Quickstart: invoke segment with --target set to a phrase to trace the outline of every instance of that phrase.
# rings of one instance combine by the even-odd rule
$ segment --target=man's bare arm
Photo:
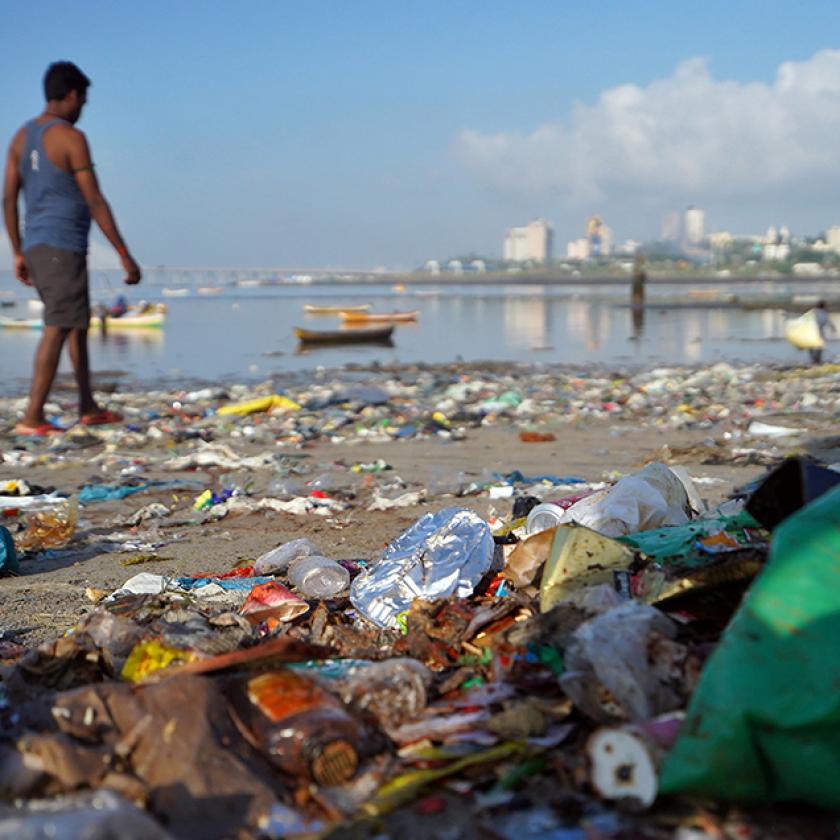
[[[5,224],[13,253],[15,273],[19,280],[27,285],[31,285],[25,263],[21,253],[21,242],[18,207],[18,199],[22,184],[19,169],[19,163],[23,139],[22,128],[14,137],[9,148],[4,175],[3,188],[3,209]]]
[[[134,284],[139,283],[141,276],[140,268],[130,254],[117,226],[109,205],[99,187],[98,180],[94,171],[89,149],[85,136],[80,132],[74,130],[68,137],[68,162],[77,184],[90,210],[92,217],[119,255],[126,273],[125,283]]]

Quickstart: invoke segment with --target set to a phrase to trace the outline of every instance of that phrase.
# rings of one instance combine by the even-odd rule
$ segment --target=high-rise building
[[[552,260],[553,244],[553,230],[551,224],[542,219],[536,219],[525,226],[508,229],[505,234],[503,245],[503,260],[511,262],[520,262],[531,261],[544,264]]]
[[[590,247],[589,240],[585,238],[582,238],[568,242],[567,247],[566,258],[570,260],[583,261],[589,259],[590,255]]]
[[[662,218],[661,233],[661,239],[664,241],[679,241],[681,234],[681,218],[678,211],[670,211]]]
[[[586,238],[589,244],[589,253],[591,257],[596,257],[601,255],[602,251],[602,230],[603,226],[601,218],[596,215],[591,215],[586,222]]]
[[[601,255],[606,256],[610,256],[613,251],[613,230],[605,224],[601,224]]]
[[[703,210],[693,206],[689,206],[685,213],[684,220],[685,240],[690,245],[697,245],[704,239],[704,227],[705,215]]]
[[[840,226],[832,226],[827,228],[825,237],[828,248],[840,254]]]

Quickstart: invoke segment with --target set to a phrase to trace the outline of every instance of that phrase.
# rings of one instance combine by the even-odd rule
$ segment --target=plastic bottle
[[[688,492],[680,477],[665,464],[649,463],[642,470],[622,478],[610,488],[585,495],[564,511],[569,499],[538,506],[532,510],[526,523],[526,531],[529,535],[548,527],[567,522],[575,522],[597,531],[606,536],[615,537],[671,525],[683,525],[689,521],[691,510]]]
[[[76,529],[78,513],[78,506],[75,499],[66,499],[62,505],[45,510],[31,512],[26,514],[25,519],[26,529],[15,536],[15,543],[18,551],[36,551],[63,546],[73,537]]]
[[[286,570],[292,563],[301,558],[313,555],[320,555],[320,550],[316,545],[306,538],[299,538],[283,544],[261,555],[255,562],[254,566],[256,575],[269,575]]]
[[[558,500],[543,502],[532,506],[527,516],[526,525],[526,532],[529,536],[563,523],[570,521],[567,512],[573,505],[585,498],[596,495],[592,490],[568,496]],[[605,491],[600,491],[600,495],[605,495]]]
[[[330,598],[346,590],[350,582],[349,572],[335,561],[322,556],[313,555],[300,558],[293,561],[288,568],[288,576],[289,582],[308,598]]]
[[[428,495],[433,498],[444,496],[462,496],[469,483],[465,473],[457,470],[435,466],[432,470],[427,485]]]
[[[414,659],[401,657],[378,662],[365,662],[336,684],[336,690],[343,700],[359,710],[370,714],[386,729],[392,729],[417,717],[427,705],[427,688],[432,680],[432,674],[426,666]]]
[[[363,743],[364,733],[362,725],[350,715],[340,700],[322,688],[312,678],[287,670],[263,673],[246,681],[235,699],[238,722],[245,726],[272,762],[288,775],[307,778],[321,785],[339,785],[354,777],[359,761],[359,746]]]

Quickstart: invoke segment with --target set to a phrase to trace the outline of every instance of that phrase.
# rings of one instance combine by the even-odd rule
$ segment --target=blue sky
[[[541,215],[554,222],[559,243],[581,235],[585,215],[599,211],[619,239],[656,237],[664,211],[694,203],[706,208],[710,227],[745,232],[782,224],[806,234],[840,222],[840,163],[832,162],[840,116],[840,53],[829,52],[840,21],[840,5],[813,0],[801,7],[771,2],[635,3],[492,2],[156,2],[14,3],[0,0],[6,32],[0,62],[4,93],[0,132],[5,139],[41,108],[41,77],[50,60],[72,59],[94,80],[80,126],[90,139],[103,188],[132,249],[146,265],[415,266],[426,260],[470,252],[499,255],[504,228]]]

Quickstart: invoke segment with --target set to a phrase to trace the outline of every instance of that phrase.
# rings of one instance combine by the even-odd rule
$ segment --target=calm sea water
[[[623,367],[727,361],[796,363],[804,358],[783,339],[784,312],[775,308],[751,311],[715,307],[709,298],[739,291],[738,286],[648,286],[648,306],[640,316],[627,307],[627,286],[523,286],[459,285],[411,286],[402,293],[387,285],[221,286],[217,275],[180,275],[157,272],[128,294],[132,300],[166,301],[169,311],[164,329],[90,336],[92,370],[122,370],[127,385],[145,386],[203,381],[257,381],[273,373],[338,367],[347,363],[451,362],[457,359],[555,363],[604,363]],[[397,326],[392,346],[347,346],[301,351],[293,334],[294,326],[326,330],[339,326],[338,318],[306,316],[303,311],[304,303],[354,304],[371,303],[374,311],[419,309],[418,323]],[[24,393],[39,332],[0,330],[0,393]],[[0,301],[14,301],[16,305],[0,310],[7,317],[28,317],[26,298],[34,296],[7,273],[0,273]],[[107,301],[124,289],[115,272],[92,275],[92,300]],[[749,284],[748,295],[790,293],[785,284]],[[838,290],[838,281],[808,284],[808,293],[830,296]],[[656,301],[681,300],[704,305],[690,308],[656,307]],[[185,297],[169,297],[164,290],[186,289]],[[65,358],[60,370],[71,370]]]

